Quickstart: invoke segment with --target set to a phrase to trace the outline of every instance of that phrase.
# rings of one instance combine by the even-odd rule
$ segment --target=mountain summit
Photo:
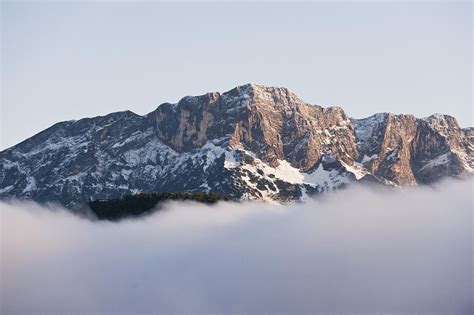
[[[15,146],[0,152],[0,198],[27,198],[39,201],[55,201],[71,208],[91,200],[116,198],[127,194],[141,192],[212,192],[238,199],[274,200],[283,202],[305,199],[309,195],[325,192],[355,182],[368,180],[392,186],[428,184],[447,176],[461,177],[474,171],[474,128],[461,129],[454,117],[438,114],[419,119],[411,115],[395,115],[391,113],[381,113],[362,119],[352,119],[339,107],[323,107],[306,103],[286,88],[247,84],[223,93],[214,92],[199,96],[186,96],[176,104],[165,103],[149,114],[141,116],[128,111],[74,121],[60,122]]]

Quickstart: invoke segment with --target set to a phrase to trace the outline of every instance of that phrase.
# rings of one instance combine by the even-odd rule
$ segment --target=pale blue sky
[[[238,4],[198,3],[193,4],[110,2],[79,2],[72,4],[57,2],[2,2],[2,70],[1,149],[11,146],[60,121],[94,116],[129,109],[139,114],[148,113],[164,102],[176,102],[185,95],[197,95],[212,91],[225,91],[247,82],[288,87],[305,101],[325,106],[340,105],[352,117],[364,117],[376,112],[387,111],[425,116],[435,112],[447,113],[457,117],[462,126],[473,126],[472,101],[472,8],[471,2],[457,3],[375,3],[242,3]]]

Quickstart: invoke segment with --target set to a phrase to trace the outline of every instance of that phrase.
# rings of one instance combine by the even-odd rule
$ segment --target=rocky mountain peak
[[[97,117],[59,123],[21,143],[0,153],[0,197],[30,198],[41,201],[57,201],[72,207],[90,199],[119,197],[125,194],[143,191],[158,191],[213,192],[237,198],[286,201],[304,199],[309,195],[324,192],[358,181],[367,180],[393,186],[427,184],[447,176],[461,177],[474,171],[474,133],[472,128],[461,129],[453,117],[439,114],[420,119],[411,115],[380,113],[361,119],[350,119],[341,107],[324,107],[306,103],[286,88],[246,84],[223,93],[213,92],[198,96],[185,96],[176,104],[165,103],[149,114],[142,116],[126,111]]]

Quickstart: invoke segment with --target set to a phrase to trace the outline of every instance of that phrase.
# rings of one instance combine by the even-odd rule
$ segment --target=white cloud
[[[461,182],[446,182],[432,188],[417,188],[391,192],[360,187],[351,188],[305,204],[285,207],[255,203],[221,203],[215,206],[190,203],[169,203],[166,210],[145,218],[117,223],[103,222],[96,223],[78,218],[58,207],[53,211],[30,202],[1,203],[1,297],[2,313],[111,313],[115,314],[136,313],[425,313],[472,314],[472,270],[473,216],[472,181]]]

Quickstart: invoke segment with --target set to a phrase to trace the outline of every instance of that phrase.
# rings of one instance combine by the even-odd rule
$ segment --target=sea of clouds
[[[96,222],[75,216],[60,207],[44,207],[31,202],[1,202],[1,314],[99,314],[186,313],[271,313],[374,314],[386,313],[409,314],[473,314],[473,181],[449,181],[430,187],[387,191],[375,188],[352,187],[300,205],[280,206],[253,202],[239,203],[219,203],[213,206],[184,202],[169,202],[164,210],[143,218],[118,222]]]

